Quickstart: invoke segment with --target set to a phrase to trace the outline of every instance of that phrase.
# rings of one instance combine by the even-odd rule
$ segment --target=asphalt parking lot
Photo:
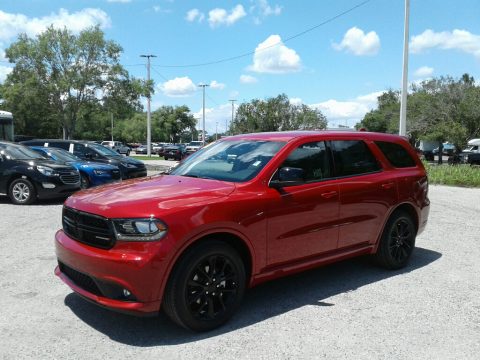
[[[177,327],[164,317],[144,319],[117,314],[90,304],[73,294],[52,272],[56,264],[53,241],[54,232],[61,226],[61,202],[43,202],[29,206],[12,206],[6,197],[0,197],[0,359],[103,359],[111,357],[126,359],[341,359],[479,359],[480,344],[480,190],[438,186],[430,186],[430,198],[432,202],[429,225],[426,230],[417,240],[417,248],[409,266],[401,271],[387,271],[377,268],[364,258],[347,261],[262,285],[249,291],[241,309],[226,326],[206,334],[193,334]]]

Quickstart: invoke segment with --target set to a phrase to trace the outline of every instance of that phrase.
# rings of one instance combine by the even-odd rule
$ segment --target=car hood
[[[130,157],[119,155],[121,156],[114,156],[108,157],[111,161],[112,164],[116,164],[120,163],[125,164],[131,164],[136,166],[137,167],[143,167],[145,166],[143,162],[139,160]]]
[[[227,196],[235,189],[235,184],[227,182],[170,175],[157,176],[130,180],[81,191],[68,198],[65,205],[80,210],[111,218],[148,217],[170,211],[176,211],[180,208],[190,206],[196,203],[213,201],[219,198]]]
[[[31,166],[36,166],[40,165],[49,167],[55,170],[70,170],[74,169],[73,167],[67,164],[66,164],[52,160],[45,159],[23,159],[19,160],[15,160],[26,165]]]

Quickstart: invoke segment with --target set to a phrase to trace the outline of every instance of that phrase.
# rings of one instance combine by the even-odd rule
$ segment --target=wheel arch
[[[209,241],[218,241],[223,242],[231,246],[239,255],[242,261],[245,265],[245,271],[247,287],[251,284],[254,262],[254,253],[253,249],[246,239],[235,231],[218,229],[205,234],[206,233],[198,235],[186,243],[186,245],[180,248],[172,258],[166,270],[167,275],[164,280],[160,291],[159,298],[163,300],[164,292],[170,280],[175,266],[184,255],[196,247]]]

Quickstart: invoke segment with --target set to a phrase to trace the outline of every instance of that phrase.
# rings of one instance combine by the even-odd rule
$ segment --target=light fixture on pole
[[[202,134],[202,146],[205,146],[205,134],[206,136],[205,129],[205,88],[209,86],[208,84],[199,84],[198,86],[203,88],[203,115]]]
[[[406,136],[406,121],[407,105],[408,83],[408,53],[409,23],[410,0],[405,0],[405,7],[404,30],[404,36],[403,59],[402,87],[401,98],[400,112],[399,131],[399,135]]]
[[[148,93],[147,102],[147,156],[151,157],[151,98],[150,93]],[[148,85],[150,82],[150,58],[155,57],[157,56],[150,54],[148,55],[140,55],[140,57],[143,57],[147,58],[147,79]]]

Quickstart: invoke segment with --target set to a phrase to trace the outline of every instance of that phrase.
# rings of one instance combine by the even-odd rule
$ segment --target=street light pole
[[[147,99],[147,156],[150,157],[151,155],[151,97],[149,92]],[[148,55],[140,55],[140,57],[144,57],[147,58],[147,82],[150,83],[150,58],[155,57],[157,56],[150,54]]]
[[[232,99],[230,100],[228,101],[230,101],[232,105],[231,120],[231,124],[233,123],[234,119],[234,102],[238,100]],[[228,135],[227,120],[226,121],[226,135]]]
[[[202,135],[202,146],[205,146],[205,88],[209,86],[208,84],[199,84],[198,86],[203,88],[203,116]]]
[[[404,30],[404,36],[403,59],[403,67],[402,82],[401,103],[400,112],[399,131],[399,135],[406,136],[406,119],[407,105],[408,83],[408,53],[409,23],[410,0],[405,0],[405,7]]]
[[[114,127],[113,118],[113,113],[111,113],[111,140],[113,143],[114,139],[113,131]]]

